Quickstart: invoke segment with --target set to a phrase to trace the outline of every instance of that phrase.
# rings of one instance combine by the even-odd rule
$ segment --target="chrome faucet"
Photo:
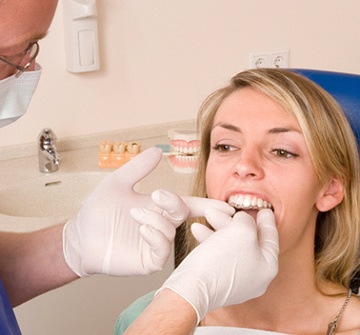
[[[60,157],[57,152],[56,143],[57,138],[54,132],[49,128],[45,128],[39,133],[38,140],[38,148],[39,164],[39,168],[40,172],[50,173],[57,171],[60,161]]]

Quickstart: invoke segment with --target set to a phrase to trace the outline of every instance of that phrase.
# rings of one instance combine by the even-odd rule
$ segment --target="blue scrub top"
[[[21,332],[18,324],[12,307],[1,279],[0,280],[0,334],[3,335],[21,335]]]

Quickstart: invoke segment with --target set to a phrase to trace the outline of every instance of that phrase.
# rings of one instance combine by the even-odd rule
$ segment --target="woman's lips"
[[[228,200],[228,204],[233,207],[237,209],[241,209],[245,210],[254,209],[259,210],[267,208],[274,210],[271,204],[267,201],[253,195],[244,195],[240,194],[242,195],[232,195]]]

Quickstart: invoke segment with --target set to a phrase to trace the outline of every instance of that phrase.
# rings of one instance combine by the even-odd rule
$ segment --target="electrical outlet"
[[[285,50],[253,53],[249,53],[249,68],[266,68],[264,67],[273,68],[285,68],[289,67],[289,49],[283,49]]]
[[[284,51],[273,52],[271,53],[270,58],[270,67],[279,68],[288,68],[289,66],[289,50],[282,50]]]
[[[249,54],[249,68],[264,68],[269,67],[269,63],[270,57],[269,59],[269,54],[265,52],[261,52],[259,53],[253,53]]]

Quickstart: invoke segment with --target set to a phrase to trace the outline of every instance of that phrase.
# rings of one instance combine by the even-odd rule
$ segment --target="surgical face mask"
[[[26,71],[17,78],[14,75],[10,77],[0,80],[0,128],[14,122],[26,113],[29,104],[39,81],[41,73],[41,68],[37,63],[35,71]]]

